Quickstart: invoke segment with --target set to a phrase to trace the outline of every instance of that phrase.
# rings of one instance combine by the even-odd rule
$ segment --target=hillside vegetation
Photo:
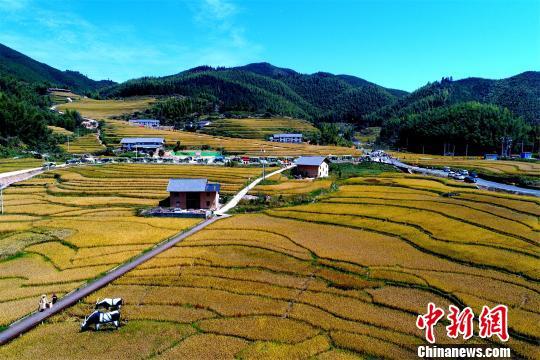
[[[338,118],[352,121],[359,120],[361,116],[394,102],[403,92],[390,90],[364,80],[352,77],[341,77],[326,73],[318,73],[310,75],[301,74],[289,69],[278,68],[266,63],[260,63],[234,68],[221,68],[199,67],[175,75],[157,78],[151,77],[136,79],[102,90],[100,94],[106,97],[124,97],[138,95],[182,95],[196,98],[204,97],[214,102],[221,112],[238,111],[269,113],[311,119],[334,119]]]
[[[4,45],[0,44],[0,75],[8,75],[28,83],[42,83],[54,87],[65,87],[77,92],[82,92],[93,91],[103,87],[113,85],[114,81],[106,80],[96,81],[89,78],[76,71],[61,71],[43,63],[37,61],[23,54]]]

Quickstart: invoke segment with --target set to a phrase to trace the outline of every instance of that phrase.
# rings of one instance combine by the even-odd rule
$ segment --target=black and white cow
[[[120,309],[123,304],[123,299],[121,298],[105,298],[96,302],[95,309],[99,309],[101,307],[105,308],[108,310],[116,310]]]
[[[89,329],[91,325],[95,325],[95,330],[99,330],[100,325],[109,323],[113,323],[116,328],[118,328],[120,324],[120,312],[117,310],[110,312],[103,313],[96,310],[91,314],[87,317],[85,319],[81,325],[81,332]]]

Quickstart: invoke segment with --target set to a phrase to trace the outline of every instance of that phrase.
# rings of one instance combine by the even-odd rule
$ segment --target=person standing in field
[[[58,298],[56,294],[54,292],[52,295],[52,303],[51,307],[57,302]]]
[[[39,301],[39,306],[38,308],[40,312],[41,312],[47,309],[48,305],[48,300],[46,295],[44,293],[41,297]]]

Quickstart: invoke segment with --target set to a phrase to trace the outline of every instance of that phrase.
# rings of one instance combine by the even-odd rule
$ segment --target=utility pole
[[[68,154],[70,150],[70,137],[71,136],[67,135],[67,144]]]
[[[467,159],[468,155],[468,143],[466,145],[465,152],[465,156]]]
[[[0,195],[1,211],[1,215],[5,214],[4,213],[4,206],[3,193],[3,189],[7,186],[3,185],[0,185]]]
[[[262,160],[263,168],[263,172],[262,181],[266,180],[265,179],[265,175],[266,175],[265,173],[266,159],[264,159]],[[265,152],[264,148],[261,148],[261,154],[265,155],[264,154]]]

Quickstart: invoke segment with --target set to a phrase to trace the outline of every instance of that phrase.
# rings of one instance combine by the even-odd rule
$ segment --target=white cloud
[[[16,11],[21,10],[27,7],[27,5],[31,2],[28,0],[0,0],[0,10],[5,11]]]
[[[244,27],[238,19],[241,10],[237,5],[230,1],[222,0],[203,0],[198,7],[194,9],[194,20],[204,33],[208,43],[204,46],[196,50],[199,59],[198,63],[218,66],[231,66],[243,64],[255,60],[262,50],[262,46],[251,41],[245,36],[246,31]]]
[[[237,13],[237,7],[232,3],[227,1],[221,0],[203,0],[195,16],[195,20],[203,22],[217,20],[225,20],[229,18]]]

